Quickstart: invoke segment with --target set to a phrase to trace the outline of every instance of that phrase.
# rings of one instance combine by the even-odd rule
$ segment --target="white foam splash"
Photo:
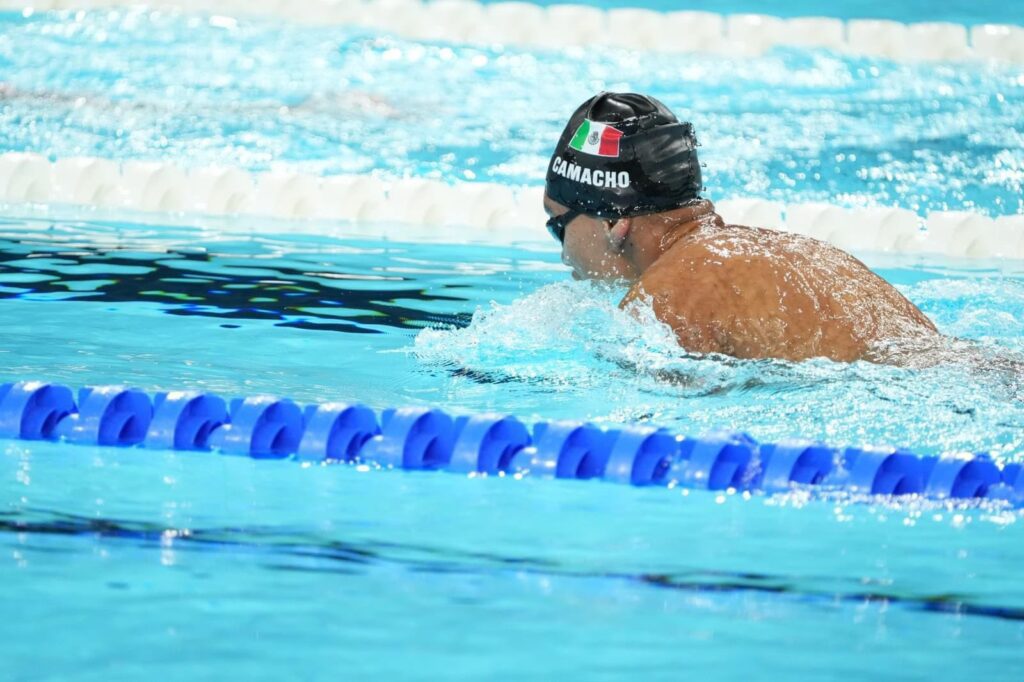
[[[649,396],[696,397],[771,385],[781,391],[795,382],[806,384],[833,378],[846,367],[823,359],[796,364],[777,360],[742,361],[724,356],[689,353],[679,346],[674,332],[656,318],[649,304],[639,302],[624,310],[617,307],[624,291],[599,284],[567,281],[549,285],[507,305],[494,303],[489,308],[477,310],[467,328],[427,328],[417,336],[413,350],[421,362],[489,382],[539,382],[555,390],[601,389],[607,396],[620,395],[625,387]],[[627,419],[633,412],[618,410],[612,415]]]
[[[490,308],[478,309],[466,328],[425,329],[416,337],[414,351],[422,362],[476,373],[498,381],[508,379],[532,380],[541,378],[555,385],[566,383],[577,386],[606,384],[606,372],[617,364],[640,365],[646,361],[664,362],[666,358],[683,354],[671,330],[656,320],[650,310],[642,307],[629,311],[620,310],[617,305],[623,291],[590,282],[561,282],[546,286],[507,305],[492,303]]]
[[[418,334],[412,351],[425,368],[452,373],[445,398],[450,404],[473,410],[496,409],[530,418],[570,418],[612,423],[647,421],[692,435],[716,428],[744,429],[764,441],[801,435],[837,444],[890,443],[934,453],[986,449],[1002,457],[1012,456],[1024,442],[1019,388],[1005,364],[987,359],[997,349],[966,341],[952,342],[943,352],[943,361],[902,368],[865,362],[839,363],[820,358],[797,363],[775,360],[739,360],[723,356],[691,354],[679,347],[672,329],[657,321],[648,305],[624,311],[617,306],[623,291],[586,282],[563,282],[546,286],[515,301],[479,309],[465,328],[426,329]]]

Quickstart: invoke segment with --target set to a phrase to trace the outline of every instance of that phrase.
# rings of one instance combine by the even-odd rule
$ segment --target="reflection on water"
[[[811,437],[837,445],[892,444],[932,453],[989,450],[1002,459],[1019,459],[1024,448],[1024,404],[1020,397],[1019,365],[1001,362],[1009,351],[1024,351],[1024,285],[1019,279],[915,267],[882,271],[947,334],[969,340],[943,350],[951,360],[898,368],[870,363],[747,361],[685,353],[670,330],[645,310],[619,311],[622,290],[569,281],[554,249],[537,252],[525,248],[356,241],[309,235],[234,235],[183,227],[155,227],[127,223],[12,221],[0,226],[0,311],[8,325],[0,348],[8,380],[35,377],[74,384],[129,382],[152,389],[195,388],[244,396],[258,391],[316,401],[331,399],[361,400],[376,408],[408,404],[443,405],[454,411],[512,413],[524,419],[588,419],[603,423],[653,423],[691,435],[722,428],[746,431],[759,440]]]
[[[0,538],[8,534],[41,535],[60,538],[85,536],[98,543],[129,542],[144,549],[159,550],[173,546],[175,552],[254,553],[263,569],[343,576],[390,564],[414,572],[464,575],[469,580],[473,575],[510,571],[523,575],[628,582],[636,589],[647,587],[717,595],[752,593],[775,595],[822,607],[846,602],[857,605],[876,602],[920,612],[949,613],[1011,621],[1024,621],[1024,607],[972,602],[972,595],[907,591],[881,581],[817,575],[806,587],[788,576],[756,571],[732,572],[694,568],[667,573],[587,571],[586,567],[546,557],[509,555],[485,550],[461,551],[450,547],[371,540],[351,541],[312,534],[305,530],[274,527],[176,528],[149,522],[89,517],[37,509],[25,514],[0,512]],[[22,552],[35,550],[30,541],[19,544]]]
[[[0,299],[40,296],[93,303],[150,302],[162,304],[167,315],[218,317],[224,319],[275,320],[279,326],[353,333],[379,333],[380,327],[419,329],[431,324],[462,325],[469,316],[428,312],[431,302],[465,302],[456,285],[441,285],[435,293],[418,287],[411,277],[394,274],[378,274],[319,258],[296,255],[284,262],[177,247],[154,252],[143,252],[81,244],[72,246],[35,241],[0,240]]]

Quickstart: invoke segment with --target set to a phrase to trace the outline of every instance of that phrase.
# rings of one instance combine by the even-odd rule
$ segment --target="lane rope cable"
[[[135,161],[119,162],[96,158],[67,158],[52,162],[36,153],[11,152],[0,155],[0,204],[87,207],[197,216],[254,216],[291,220],[288,230],[309,230],[330,236],[381,238],[412,241],[477,241],[499,244],[547,240],[541,186],[512,186],[482,182],[449,183],[420,178],[385,180],[369,175],[318,176],[286,171],[253,172],[227,167],[182,168],[171,163]],[[826,203],[785,204],[759,199],[716,199],[716,209],[730,223],[779,229],[815,237],[852,252],[930,254],[952,257],[1024,259],[1024,214],[991,217],[968,211],[934,211],[923,217],[907,209],[891,207],[846,208]],[[222,221],[218,230],[253,231],[251,221]]]
[[[201,451],[263,459],[291,459],[307,462],[343,462],[413,470],[444,470],[464,474],[505,475],[602,480],[629,485],[778,493],[798,490],[849,493],[856,496],[914,496],[939,500],[1001,500],[1016,507],[1024,505],[1024,466],[1018,463],[998,464],[986,453],[921,457],[906,449],[888,446],[836,447],[807,439],[762,444],[744,433],[719,431],[696,437],[676,435],[665,429],[647,425],[612,429],[575,421],[538,422],[531,427],[513,416],[497,414],[451,415],[437,408],[419,406],[375,411],[361,404],[333,403],[301,405],[289,399],[263,395],[226,400],[216,394],[190,391],[160,392],[150,395],[138,389],[115,386],[85,387],[76,392],[67,386],[37,381],[0,384],[0,438],[61,441],[86,445]]]
[[[635,8],[601,9],[579,4],[553,4],[546,7],[527,2],[480,3],[474,0],[331,0],[157,0],[143,4],[134,0],[0,0],[0,8],[19,10],[30,16],[34,11],[75,10],[137,6],[225,16],[268,16],[306,24],[372,28],[414,40],[551,49],[600,46],[650,51],[717,54],[731,56],[758,56],[777,46],[831,49],[842,53],[905,61],[954,61],[976,59],[1024,62],[1024,27],[1007,24],[983,24],[970,27],[950,22],[903,23],[885,20],[861,19],[843,20],[819,16],[787,18],[758,14],[721,14],[698,11],[661,12]]]

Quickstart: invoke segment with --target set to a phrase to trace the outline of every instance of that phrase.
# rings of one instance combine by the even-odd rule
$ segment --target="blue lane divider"
[[[151,397],[141,390],[115,386],[82,388],[77,394],[65,385],[26,381],[0,384],[0,439],[63,440],[76,443],[159,449],[202,450],[255,458],[372,463],[384,467],[490,474],[512,474],[574,479],[596,478],[638,486],[679,486],[712,490],[735,489],[775,493],[798,489],[848,492],[867,495],[916,495],[937,499],[995,499],[1024,507],[1024,463],[998,464],[985,453],[926,458],[896,447],[835,447],[802,439],[763,444],[740,432],[713,432],[700,437],[683,437],[655,427],[602,428],[585,422],[538,422],[532,429],[513,416],[490,414],[453,417],[439,409],[416,407],[383,410],[380,415],[364,405],[335,403],[301,406],[291,400],[261,395],[230,400],[202,392],[161,392]]]
[[[837,454],[834,449],[822,444],[801,440],[793,440],[761,445],[759,450],[760,470],[753,486],[769,492],[783,491],[789,489],[793,484],[818,485],[835,470],[837,463]]]
[[[714,432],[702,438],[688,438],[683,441],[679,455],[674,464],[672,474],[683,486],[716,490],[732,488],[738,489],[751,487],[744,484],[754,472],[752,465],[756,460],[758,445],[750,436],[742,433]]]
[[[605,480],[641,486],[650,485],[666,485],[671,468],[680,451],[680,441],[666,430],[647,427],[634,427],[621,430],[615,439],[604,472]]]
[[[349,462],[355,461],[366,442],[381,432],[376,415],[369,407],[356,404],[325,404],[308,406],[304,414],[305,428],[296,454],[298,459],[310,461],[337,460]]]
[[[924,460],[907,451],[889,447],[874,447],[856,448],[852,447],[845,449],[841,455],[843,464],[834,477],[826,478],[826,482],[860,493],[875,495],[889,495],[920,494],[924,491],[926,471]]]
[[[210,445],[227,454],[249,456],[256,458],[283,458],[296,453],[303,431],[303,415],[299,406],[290,400],[267,396],[233,399],[230,405],[229,420],[211,434]]]
[[[227,406],[224,400],[218,396],[193,392],[164,392],[155,394],[153,402],[154,408],[154,415],[144,443],[147,448],[186,450],[209,450],[209,440],[213,431],[227,422],[229,418]]]
[[[424,408],[386,409],[382,415],[382,433],[368,440],[360,455],[361,458],[385,466],[410,469],[436,469],[445,468],[452,457],[455,435],[455,424],[451,417],[440,410]]]
[[[15,384],[11,383],[0,385],[0,437],[28,439],[53,439],[58,424],[66,417],[77,410],[71,389],[63,386],[45,384],[40,382],[22,382]]]
[[[591,424],[559,421],[544,424],[535,429],[535,447],[529,450],[529,460],[525,462],[525,471],[533,475],[552,476],[559,478],[589,479],[602,476],[609,456],[608,443],[605,432]]]
[[[78,396],[78,409],[61,420],[54,431],[57,436],[72,442],[116,446],[128,446],[140,444],[145,440],[153,415],[153,408],[149,396],[138,390],[115,386],[80,389]]]
[[[929,458],[923,461],[923,465],[926,469],[926,478],[925,495],[931,497],[971,498],[987,496],[988,490],[1001,482],[1002,472],[986,454],[983,453],[972,457],[958,458]]]
[[[487,414],[482,415],[458,417],[455,424],[457,435],[448,469],[454,472],[465,473],[477,472],[489,474],[497,474],[509,471],[513,460],[518,453],[531,444],[530,434],[526,426],[516,418],[508,416]]]

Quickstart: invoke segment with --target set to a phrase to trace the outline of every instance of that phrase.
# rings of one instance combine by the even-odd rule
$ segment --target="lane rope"
[[[601,9],[579,4],[556,4],[544,7],[527,2],[480,3],[473,0],[331,0],[157,0],[144,5],[187,12],[233,16],[269,16],[306,24],[367,27],[415,40],[554,49],[605,45],[620,48],[666,52],[718,54],[732,56],[758,56],[777,46],[831,49],[843,53],[906,61],[954,61],[976,59],[1024,62],[1024,27],[1006,24],[963,25],[945,22],[903,23],[885,20],[855,19],[846,21],[825,17],[782,18],[759,14],[721,14],[697,11],[662,12],[633,8]],[[75,10],[138,5],[137,0],[0,0],[0,7],[24,11]]]
[[[263,459],[291,459],[306,462],[337,462],[416,470],[444,470],[464,474],[508,475],[571,479],[598,479],[630,485],[780,493],[798,490],[866,496],[916,496],[939,500],[1003,500],[1015,506],[1024,505],[1024,467],[1017,463],[998,465],[986,452],[933,457],[890,446],[836,447],[806,439],[763,444],[743,433],[720,431],[688,438],[654,426],[604,428],[585,422],[539,422],[531,426],[510,415],[488,414],[454,416],[433,407],[408,407],[375,411],[361,404],[333,403],[301,405],[287,398],[256,396],[226,400],[212,393],[177,391],[148,394],[138,389],[115,386],[85,387],[76,392],[67,386],[37,381],[0,384],[0,438],[60,441],[86,445],[201,451]]]
[[[0,155],[0,203],[88,207],[198,216],[252,216],[287,219],[293,227],[336,236],[463,242],[469,240],[500,244],[548,240],[542,203],[543,187],[474,182],[448,183],[424,178],[385,180],[368,175],[322,177],[285,171],[254,173],[230,167],[182,168],[170,163],[131,161],[121,163],[97,158],[69,158],[51,162],[40,154],[13,152]],[[825,203],[784,204],[758,199],[725,199],[714,202],[720,214],[730,223],[774,228],[811,236],[854,252],[940,255],[945,257],[1024,259],[1024,214],[990,217],[966,211],[936,211],[923,217],[910,210],[890,207],[846,208]],[[250,230],[250,222],[232,219],[218,229]]]

